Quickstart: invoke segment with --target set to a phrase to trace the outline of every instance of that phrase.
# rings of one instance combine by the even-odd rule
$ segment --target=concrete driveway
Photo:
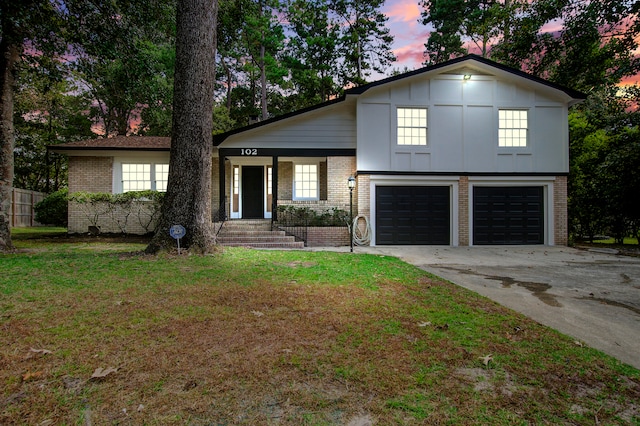
[[[562,247],[527,246],[440,247],[432,246],[382,246],[378,247],[356,247],[355,251],[391,255],[487,297],[501,304],[617,358],[625,363],[640,369],[640,258]]]

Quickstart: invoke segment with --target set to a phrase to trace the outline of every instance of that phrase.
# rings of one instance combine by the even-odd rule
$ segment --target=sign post
[[[170,228],[169,232],[171,236],[175,239],[176,239],[177,243],[178,254],[180,255],[180,239],[186,235],[186,229],[181,225],[174,225]]]

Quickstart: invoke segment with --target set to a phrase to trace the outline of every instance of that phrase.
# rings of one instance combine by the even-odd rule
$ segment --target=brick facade
[[[307,247],[336,247],[349,245],[349,233],[347,227],[310,227],[307,231]]]
[[[554,212],[553,212],[555,220],[554,227],[554,233],[555,245],[568,245],[569,241],[567,194],[567,176],[557,176],[553,186],[554,190],[553,198],[554,200]]]
[[[459,246],[468,246],[470,242],[469,215],[469,178],[466,176],[461,176],[458,183],[458,192],[459,190],[458,198],[459,202],[458,211],[458,230]]]
[[[115,233],[144,234],[153,230],[156,220],[152,220],[153,214],[153,205],[149,202],[137,202],[128,212],[118,208],[110,211],[106,208],[86,206],[70,201],[68,215],[68,232],[72,234],[82,234],[87,233],[92,225],[90,218],[99,212],[98,225],[101,233]],[[69,193],[81,192],[100,193],[113,193],[113,157],[69,157],[68,169],[69,177]]]
[[[71,156],[68,160],[68,171],[69,193],[80,192],[112,192],[113,157],[77,157]],[[68,222],[68,233],[86,233],[90,224],[86,214],[81,207],[74,203],[69,203]]]
[[[356,161],[354,157],[327,157],[327,161],[320,163],[319,173],[320,183],[320,200],[314,201],[303,201],[293,200],[293,162],[279,162],[278,167],[278,205],[292,205],[304,207],[308,207],[319,212],[322,212],[328,209],[337,208],[348,211],[350,206],[349,195],[349,190],[347,183],[349,177],[355,174]],[[355,189],[354,192],[354,216],[357,211],[357,197]]]
[[[357,178],[356,188],[354,191],[354,198],[356,207],[357,214],[370,218],[371,213],[370,208],[370,175],[358,175]]]
[[[69,193],[81,191],[90,192],[112,192],[113,157],[69,157],[68,166]]]

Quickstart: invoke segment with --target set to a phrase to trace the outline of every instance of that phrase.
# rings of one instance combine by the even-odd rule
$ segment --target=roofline
[[[227,132],[219,134],[213,136],[213,145],[218,146],[230,136],[267,125],[296,116],[300,115],[345,101],[346,99],[346,95],[339,96],[340,97],[301,109],[278,116],[246,126],[231,130]]]
[[[390,77],[360,86],[355,87],[347,90],[344,94],[350,94],[359,95],[374,87],[417,75],[464,62],[470,60],[474,60],[484,64],[518,76],[563,92],[572,98],[583,100],[588,96],[582,92],[551,82],[518,69],[494,61],[475,54],[469,54],[445,62],[425,67],[405,73]]]
[[[99,147],[73,146],[51,145],[47,145],[46,148],[47,150],[56,151],[148,151],[165,152],[169,152],[171,148],[145,147]]]

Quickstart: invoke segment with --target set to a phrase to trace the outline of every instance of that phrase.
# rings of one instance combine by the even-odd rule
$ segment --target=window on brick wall
[[[293,196],[294,200],[319,200],[319,179],[318,164],[295,164],[294,169],[294,181]]]
[[[168,176],[168,164],[136,163],[122,163],[122,192],[149,190],[166,191]]]

